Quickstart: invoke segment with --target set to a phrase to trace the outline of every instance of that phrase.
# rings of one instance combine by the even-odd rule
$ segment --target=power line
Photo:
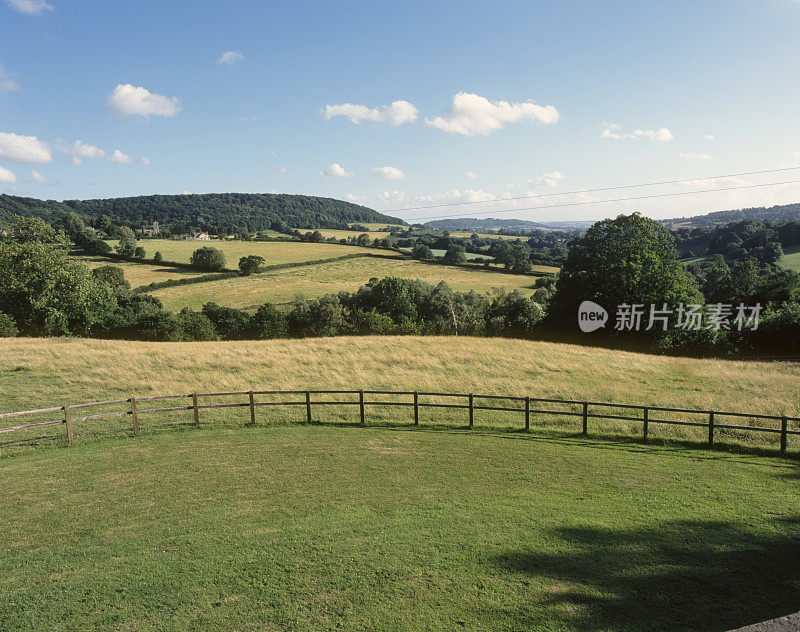
[[[725,178],[758,175],[798,170],[800,166],[772,169],[757,171],[711,176],[695,178],[670,180],[664,181],[588,189],[561,192],[534,194],[513,197],[499,198],[493,200],[452,202],[385,210],[380,212],[387,213],[394,213],[425,209],[499,202],[503,202],[526,199],[570,195],[582,193],[589,193],[637,188],[711,180]]]
[[[421,220],[452,219],[463,217],[472,217],[478,215],[491,215],[505,213],[536,210],[606,203],[632,201],[678,196],[717,192],[792,184],[800,184],[800,180],[745,185],[713,189],[677,192],[601,200],[574,202],[526,207],[460,214],[447,216],[434,216],[413,218],[412,222],[416,223]]]

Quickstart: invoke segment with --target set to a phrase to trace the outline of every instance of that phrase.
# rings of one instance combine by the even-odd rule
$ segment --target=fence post
[[[73,431],[71,415],[69,406],[64,406],[65,421],[67,432],[67,436],[69,446],[73,445]]]
[[[472,428],[474,423],[474,397],[471,392],[468,397],[469,397],[469,427]]]
[[[414,408],[414,425],[417,426],[419,425],[419,410],[418,393],[416,390],[414,393],[414,400],[413,404]]]
[[[784,415],[781,420],[781,429],[780,446],[780,450],[782,453],[786,452],[787,447],[788,421],[787,417]]]
[[[196,392],[192,394],[194,422],[194,426],[199,426],[199,418],[198,397]]]
[[[311,405],[311,398],[310,391],[306,391],[305,395],[306,397],[306,406],[307,418],[307,422],[310,423],[312,422]]]
[[[248,392],[249,398],[249,402],[250,412],[251,424],[255,424],[255,410],[254,393],[252,390]]]
[[[529,432],[530,426],[530,397],[526,395],[525,402],[525,430]]]
[[[588,402],[584,401],[582,411],[582,434],[585,435],[588,433]]]
[[[714,436],[714,420],[715,414],[713,410],[709,411],[709,416],[708,443],[709,447],[713,445]]]
[[[133,424],[134,435],[139,435],[139,428],[138,415],[136,401],[135,396],[130,398],[131,408],[131,412]]]
[[[360,421],[361,425],[365,425],[365,419],[364,396],[364,391],[360,389],[359,394],[360,416]]]
[[[646,442],[648,435],[648,429],[649,411],[648,407],[643,407],[643,437]]]

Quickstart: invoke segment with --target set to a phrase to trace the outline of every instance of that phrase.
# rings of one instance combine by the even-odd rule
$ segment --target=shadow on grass
[[[492,560],[500,569],[525,580],[535,578],[554,588],[510,612],[501,613],[515,621],[515,629],[535,628],[554,617],[564,621],[566,629],[578,631],[612,630],[617,631],[648,630],[724,631],[800,611],[800,539],[797,535],[800,517],[775,521],[769,533],[756,532],[745,525],[714,521],[683,521],[668,523],[653,529],[561,528],[551,534],[563,543],[551,553],[511,551]]]

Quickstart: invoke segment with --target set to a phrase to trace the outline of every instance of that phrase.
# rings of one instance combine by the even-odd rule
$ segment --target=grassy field
[[[215,391],[314,389],[371,389],[467,392],[599,401],[800,416],[800,366],[780,363],[753,363],[654,356],[570,345],[517,340],[446,337],[347,337],[323,339],[198,343],[154,343],[67,339],[0,339],[0,353],[5,361],[0,369],[0,412],[5,412],[127,397]],[[27,443],[50,436],[63,443],[63,427],[48,430],[0,435],[0,451],[7,453],[26,448]],[[76,441],[107,433],[130,433],[130,419],[76,423]],[[464,410],[423,410],[422,424],[463,427],[467,418]],[[475,424],[484,427],[521,428],[522,414],[478,411]],[[717,430],[718,442],[776,446],[778,438],[733,430]],[[704,440],[705,430],[686,426],[651,426],[651,436]],[[641,422],[591,420],[591,431],[641,435]],[[244,409],[203,410],[203,422],[240,425],[248,416]],[[409,423],[411,409],[373,408],[369,410],[370,423]],[[577,418],[535,415],[534,426],[574,433],[581,424]],[[259,418],[266,423],[305,419],[304,411],[294,408],[259,408]],[[322,408],[316,413],[321,421],[353,421],[356,409]],[[190,412],[165,416],[166,420],[188,421]],[[800,438],[790,437],[789,450],[800,450]],[[4,428],[20,422],[14,418],[0,421]],[[161,424],[160,416],[149,416],[149,423]]]
[[[364,248],[339,244],[294,242],[224,241],[203,241],[147,239],[138,243],[146,249],[147,257],[151,258],[156,251],[161,251],[164,260],[184,263],[188,263],[193,252],[202,246],[211,246],[219,249],[225,254],[228,268],[236,269],[240,257],[250,255],[259,255],[265,258],[265,265],[302,262],[336,257],[354,253],[377,252],[386,252],[372,248]]]
[[[509,291],[519,289],[527,294],[532,294],[535,278],[528,276],[508,274],[423,263],[415,260],[372,258],[365,257],[264,273],[248,277],[228,279],[206,283],[167,288],[153,292],[169,309],[179,309],[186,306],[199,307],[208,301],[239,308],[253,308],[265,302],[285,303],[300,295],[309,298],[343,290],[354,291],[374,277],[380,278],[390,276],[423,280],[434,284],[444,280],[455,290],[466,291],[488,292],[495,287],[504,287]]]
[[[800,272],[800,247],[794,247],[788,248],[784,251],[784,256],[779,263],[782,267]]]
[[[194,271],[186,269],[143,263],[124,261],[98,256],[77,256],[71,258],[85,264],[92,269],[101,266],[110,265],[122,268],[126,279],[130,284],[134,288],[152,283],[193,277],[208,274],[207,272]]]

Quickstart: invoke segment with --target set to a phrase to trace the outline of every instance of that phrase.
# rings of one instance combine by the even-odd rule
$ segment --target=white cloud
[[[656,130],[644,130],[638,129],[634,131],[634,135],[638,137],[645,137],[652,141],[666,142],[671,141],[674,137],[670,130],[664,127],[662,127]]]
[[[267,168],[267,170],[272,172],[279,173],[286,173],[289,169],[285,166],[279,166],[281,167],[273,168]]]
[[[348,178],[354,175],[353,173],[345,170],[342,166],[337,163],[332,163],[330,166],[320,172],[320,175],[331,178]]]
[[[384,166],[380,167],[375,167],[370,170],[372,174],[385,179],[392,180],[404,180],[408,176],[401,170],[392,166]]]
[[[19,90],[20,86],[18,82],[12,79],[8,73],[0,63],[0,95],[11,92]]]
[[[649,130],[635,129],[632,133],[621,131],[621,125],[614,123],[604,123],[604,129],[601,135],[602,138],[615,140],[626,139],[634,139],[646,138],[652,141],[663,142],[667,142],[672,140],[674,136],[670,130],[664,127],[655,130],[651,129]]]
[[[82,165],[82,161],[79,157],[75,156],[74,155],[71,159],[72,164],[75,166],[80,166]]]
[[[11,171],[0,166],[0,183],[12,184],[16,183],[16,175]]]
[[[346,200],[351,201],[349,202],[361,203],[366,201],[366,198],[363,196],[357,196],[351,193],[349,193],[344,196]]]
[[[709,160],[713,159],[713,156],[707,153],[682,152],[678,155],[682,158],[690,160]]]
[[[323,111],[323,116],[327,121],[337,116],[344,116],[352,123],[358,125],[365,121],[377,123],[387,123],[393,126],[398,126],[416,121],[418,114],[417,108],[409,102],[404,100],[398,100],[387,106],[382,106],[375,108],[370,108],[366,106],[348,103],[333,105],[326,105]]]
[[[710,134],[704,134],[703,133],[702,138],[709,141],[714,140],[714,136]]]
[[[45,164],[52,161],[52,156],[49,146],[34,136],[25,136],[12,133],[0,133],[0,158],[22,163],[33,164]]]
[[[504,101],[492,102],[485,98],[475,94],[461,92],[455,95],[452,99],[450,108],[445,116],[426,119],[426,125],[451,133],[456,133],[468,136],[487,135],[502,128],[507,124],[526,122],[536,122],[544,124],[555,124],[561,117],[554,105],[540,106],[532,102],[511,103]]]
[[[537,184],[541,186],[554,187],[558,186],[560,181],[567,179],[567,176],[563,174],[560,171],[556,170],[555,171],[542,173],[542,174],[534,179],[527,180],[525,184]]]
[[[468,171],[467,173],[466,171],[466,176],[471,179],[476,179],[478,178],[478,174],[474,172],[470,171]]]
[[[224,52],[218,60],[218,63],[223,64],[232,65],[236,63],[245,59],[245,56],[239,51],[232,50]]]
[[[143,87],[137,87],[130,84],[119,84],[108,98],[107,102],[110,109],[121,116],[128,117],[138,116],[146,119],[150,116],[157,116],[172,117],[182,110],[180,102],[176,97],[167,97],[153,93]]]
[[[387,202],[398,203],[402,203],[406,198],[406,192],[401,190],[395,190],[391,191],[385,191],[379,196],[382,201]]]
[[[142,166],[146,166],[146,167],[151,165],[151,160],[147,157],[143,157],[140,159],[140,163]]]
[[[129,165],[134,162],[132,158],[118,149],[115,149],[113,153],[109,160],[118,164],[125,165]]]
[[[65,151],[80,159],[106,159],[106,152],[98,147],[84,142],[80,140],[76,140],[71,147],[66,148]]]
[[[28,181],[40,184],[50,185],[53,184],[48,178],[36,170],[32,170],[31,175]]]
[[[6,0],[6,3],[18,12],[22,14],[31,15],[40,15],[47,11],[53,11],[54,7],[43,0]]]

